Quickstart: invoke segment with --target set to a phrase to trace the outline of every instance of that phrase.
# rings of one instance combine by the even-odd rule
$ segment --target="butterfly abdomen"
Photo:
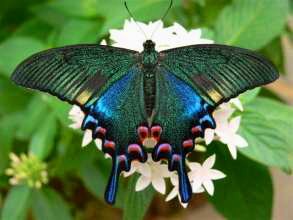
[[[146,110],[148,117],[151,117],[153,110],[155,106],[156,88],[156,69],[158,62],[159,55],[157,51],[155,49],[155,44],[152,40],[147,40],[144,44],[144,49],[142,53],[141,54],[141,60],[142,64],[141,66],[143,74],[143,86],[145,110]]]
[[[149,118],[152,114],[153,110],[155,106],[156,88],[156,80],[155,71],[151,69],[148,69],[144,70],[144,80],[143,84],[144,94],[145,109],[147,113],[147,114]]]

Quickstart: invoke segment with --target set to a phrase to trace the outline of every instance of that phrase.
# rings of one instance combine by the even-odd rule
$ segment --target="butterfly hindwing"
[[[137,52],[125,49],[111,47],[94,44],[87,44],[83,45],[68,46],[60,48],[55,48],[35,54],[24,61],[17,67],[12,76],[12,78],[16,83],[25,87],[47,92],[56,96],[62,100],[64,100],[72,104],[77,104],[81,106],[94,94],[98,93],[107,88],[107,83],[111,84],[110,79],[115,80],[124,75],[127,71],[136,61],[135,55]]]
[[[159,124],[162,128],[162,134],[159,142],[153,151],[153,158],[156,162],[161,159],[167,159],[170,171],[176,170],[179,177],[179,185],[180,197],[184,203],[188,202],[191,197],[192,191],[185,168],[185,161],[186,155],[192,151],[194,147],[194,137],[198,137],[198,135],[202,135],[205,128],[215,126],[214,121],[209,111],[209,106],[199,95],[194,89],[168,70],[163,67],[159,67],[157,74],[157,83],[156,106],[153,121],[154,124]],[[194,134],[194,129],[197,129]],[[168,145],[170,149],[168,150]]]
[[[272,63],[254,52],[244,49],[236,47],[212,44],[208,44],[206,45],[195,45],[178,48],[163,51],[159,54],[162,58],[161,64],[170,71],[182,79],[187,83],[193,86],[196,91],[209,103],[214,106],[216,106],[236,96],[245,91],[271,82],[278,78],[278,73]]]
[[[131,162],[133,160],[138,160],[142,162],[146,162],[147,155],[139,139],[138,132],[137,130],[139,126],[147,124],[147,116],[143,100],[143,75],[138,65],[135,65],[129,69],[125,75],[115,82],[94,102],[90,101],[84,105],[88,111],[84,122],[89,124],[83,124],[83,129],[91,128],[93,132],[97,132],[97,135],[102,132],[102,136],[97,136],[103,139],[103,151],[112,157],[112,162],[113,164],[111,174],[105,194],[105,198],[108,203],[113,204],[115,200],[119,175],[121,171],[129,171]]]

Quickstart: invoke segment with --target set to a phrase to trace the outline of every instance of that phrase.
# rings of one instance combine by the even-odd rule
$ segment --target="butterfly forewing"
[[[116,80],[128,72],[127,71],[136,61],[135,51],[93,44],[91,45],[82,45],[68,46],[61,48],[55,48],[35,54],[24,61],[17,67],[12,76],[12,79],[18,84],[29,88],[36,89],[47,92],[56,96],[61,99],[73,104],[83,105],[88,99],[102,90],[107,90],[107,84],[111,84],[111,79]]]
[[[244,49],[230,46],[211,44],[205,45],[197,45],[189,46],[167,50],[160,53],[161,60],[161,64],[171,72],[189,84],[211,105],[216,106],[236,96],[245,91],[271,82],[278,78],[278,73],[273,64],[259,55],[251,51]]]

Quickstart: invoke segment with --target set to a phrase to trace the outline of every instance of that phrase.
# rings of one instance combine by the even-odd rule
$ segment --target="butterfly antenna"
[[[137,23],[135,18],[129,9],[126,1],[124,1],[124,3],[125,7],[129,14],[131,18],[132,18],[139,29],[143,34],[145,36],[146,40],[148,39],[145,33],[139,24]]]
[[[170,3],[166,11],[163,16],[162,16],[160,20],[162,20],[163,21],[168,14],[170,10],[171,9],[173,4],[173,0],[170,0]],[[159,22],[152,33],[151,38],[151,40],[154,34],[158,28],[160,24]]]

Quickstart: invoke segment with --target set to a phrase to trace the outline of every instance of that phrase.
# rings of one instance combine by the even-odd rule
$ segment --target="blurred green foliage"
[[[103,195],[111,164],[93,145],[82,150],[80,144],[82,138],[81,133],[68,128],[69,122],[68,117],[69,105],[49,96],[17,87],[10,81],[9,76],[18,63],[35,52],[48,48],[77,43],[97,43],[107,37],[109,29],[122,27],[125,19],[129,16],[120,0],[27,0],[21,1],[13,0],[2,0],[0,10],[0,188],[3,201],[1,205],[1,219],[6,220],[34,219],[39,220],[63,219],[61,220],[79,219],[122,218],[132,220],[142,219],[154,195],[152,187],[140,193],[134,192],[135,175],[129,181],[122,180],[115,208],[110,207],[103,202]],[[271,218],[273,193],[271,178],[266,166],[278,167],[290,174],[293,163],[293,132],[292,108],[270,97],[256,97],[259,89],[245,94],[241,98],[244,104],[243,122],[241,126],[241,134],[249,141],[249,147],[241,150],[240,160],[234,161],[222,151],[223,145],[218,142],[209,148],[209,153],[216,151],[218,160],[216,166],[230,177],[216,184],[216,195],[209,200],[227,219],[266,220]],[[166,26],[176,21],[189,29],[203,28],[205,36],[211,36],[215,42],[239,46],[259,51],[273,61],[280,71],[284,71],[281,38],[289,32],[286,23],[289,13],[293,13],[288,0],[176,0],[165,21]],[[10,187],[5,171],[9,164],[9,152],[31,152],[48,163],[50,183],[41,189],[32,189],[24,185]],[[143,21],[156,20],[160,18],[169,2],[165,0],[129,0],[129,7],[138,20]]]

